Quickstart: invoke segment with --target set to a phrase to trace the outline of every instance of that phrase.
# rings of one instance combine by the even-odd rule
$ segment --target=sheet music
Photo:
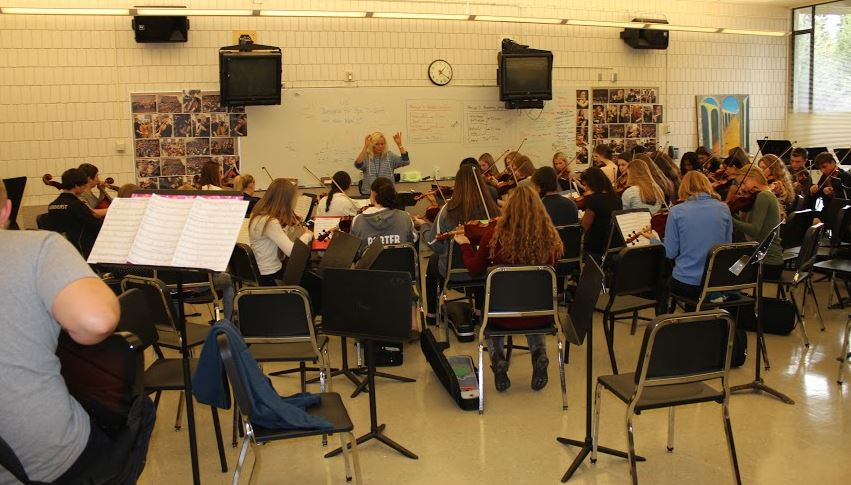
[[[250,245],[249,226],[250,218],[244,218],[240,230],[237,240],[237,242],[245,244]]]
[[[323,217],[314,217],[314,227],[313,232],[317,237],[324,232],[329,231],[332,229],[337,228],[341,219],[340,217]]]
[[[300,195],[297,200],[294,209],[295,214],[300,217],[302,221],[307,221],[310,215],[311,207],[313,200],[310,196],[304,195]]]
[[[112,202],[105,218],[104,223],[87,261],[92,264],[99,263],[109,263],[124,264],[128,262],[128,256],[131,250],[143,217],[148,204],[148,198],[116,198]]]
[[[150,197],[136,237],[126,261],[136,264],[163,266],[171,266],[173,257],[191,209],[195,202],[194,198],[166,198],[155,194]]]
[[[622,236],[625,240],[636,234],[638,234],[645,228],[651,226],[651,214],[647,211],[641,211],[639,212],[632,212],[616,215],[617,224],[621,232]],[[631,242],[628,246],[640,246],[649,245],[650,241],[646,238],[642,237],[638,237],[635,241]]]
[[[232,199],[213,199],[198,197],[194,201],[177,244],[172,263],[175,267],[204,268],[220,272],[226,270],[243,223],[248,201]]]

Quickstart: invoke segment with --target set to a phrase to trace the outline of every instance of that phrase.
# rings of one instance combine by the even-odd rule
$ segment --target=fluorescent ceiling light
[[[138,8],[135,15],[144,16],[172,16],[176,15],[185,16],[253,16],[253,10],[247,9],[196,9],[174,8]]]
[[[382,12],[377,12],[372,14],[372,17],[377,18],[411,19],[440,20],[468,20],[471,16],[460,14],[447,14],[425,13],[413,13],[391,12],[386,13]]]
[[[731,29],[724,28],[720,30],[720,33],[731,34],[747,35],[770,36],[779,37],[786,36],[787,32],[773,31],[747,30]]]
[[[361,18],[367,16],[366,12],[346,11],[322,11],[300,10],[260,10],[259,12],[260,16],[296,17],[340,17]]]
[[[651,30],[658,30],[679,31],[709,33],[718,33],[723,29],[710,27],[687,26],[663,24],[648,23],[645,28]]]
[[[477,21],[498,22],[527,23],[552,24],[560,24],[564,22],[562,19],[548,18],[522,17],[477,15],[473,19]]]
[[[0,11],[4,14],[48,15],[100,15],[123,16],[129,15],[129,9],[123,8],[40,8],[18,7],[1,7]]]
[[[605,27],[628,28],[643,28],[648,24],[636,22],[625,22],[603,21],[590,20],[568,19],[565,24],[571,25],[582,26]]]

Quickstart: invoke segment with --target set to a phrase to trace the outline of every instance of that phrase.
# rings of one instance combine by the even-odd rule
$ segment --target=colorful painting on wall
[[[747,153],[749,149],[750,130],[749,123],[749,95],[700,95],[696,97],[698,128],[698,144],[707,148],[712,154],[724,157],[730,149],[736,147],[742,147]]]

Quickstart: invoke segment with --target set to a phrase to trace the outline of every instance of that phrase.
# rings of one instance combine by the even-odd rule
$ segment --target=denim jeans
[[[504,346],[504,337],[498,336],[487,338],[488,352],[492,362],[496,359],[505,359]],[[541,351],[546,352],[545,335],[534,334],[529,335],[525,335],[528,345],[531,354],[534,356],[536,351],[540,350]]]

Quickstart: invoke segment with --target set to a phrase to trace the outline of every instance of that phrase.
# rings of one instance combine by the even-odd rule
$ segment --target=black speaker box
[[[663,50],[668,48],[669,42],[669,32],[665,30],[633,29],[628,28],[622,31],[620,36],[626,44],[635,49],[656,49]]]
[[[135,16],[132,21],[132,25],[135,35],[135,39],[137,43],[165,43],[188,42],[189,19],[184,16]]]

